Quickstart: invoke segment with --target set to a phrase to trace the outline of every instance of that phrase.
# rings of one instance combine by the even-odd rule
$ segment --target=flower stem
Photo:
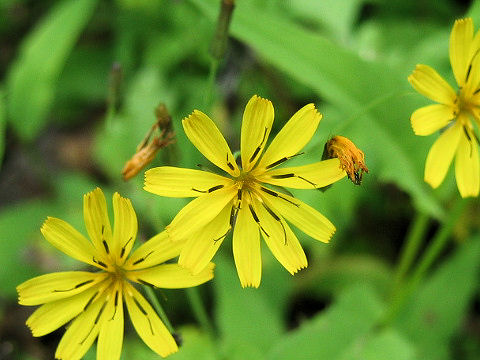
[[[208,335],[213,338],[215,333],[214,332],[213,326],[212,326],[205,308],[198,291],[198,287],[193,287],[189,288],[185,288],[187,296],[192,308],[195,317],[198,322]]]
[[[167,328],[169,332],[173,335],[175,333],[174,329],[167,316],[156,296],[154,290],[149,286],[144,285],[144,289],[151,303],[155,309],[157,313]]]
[[[392,289],[392,294],[395,294],[402,283],[406,274],[414,261],[425,238],[425,234],[429,223],[429,216],[422,212],[417,212],[412,224],[407,235],[404,247],[403,246],[401,257],[395,274],[394,285]]]
[[[207,90],[205,92],[205,96],[204,101],[205,109],[209,109],[211,105],[217,71],[220,63],[224,57],[226,51],[229,29],[235,5],[235,0],[222,0],[219,15],[217,21],[215,33],[211,43],[209,51],[211,56],[210,68],[207,86]]]
[[[389,309],[388,309],[384,320],[384,324],[389,324],[394,320],[404,304],[414,291],[415,291],[429,269],[444,249],[447,244],[453,229],[458,220],[462,214],[468,202],[466,199],[459,198],[450,212],[449,216],[435,235],[426,251],[421,258],[417,266],[412,272],[410,279],[393,294]]]
[[[210,109],[214,92],[216,76],[218,70],[219,62],[217,59],[213,58],[211,60],[209,74],[207,82],[207,87],[205,92],[204,101],[204,108],[205,110]]]
[[[427,271],[437,258],[445,247],[455,225],[462,214],[469,200],[459,198],[450,213],[450,215],[447,220],[442,226],[433,239],[431,244],[413,273],[410,281],[416,286],[421,281]]]

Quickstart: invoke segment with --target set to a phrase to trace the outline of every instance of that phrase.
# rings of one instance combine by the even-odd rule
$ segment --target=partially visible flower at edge
[[[478,147],[479,141],[472,123],[472,118],[479,126],[480,122],[480,47],[480,31],[474,37],[474,27],[471,17],[455,21],[450,37],[449,54],[451,66],[458,86],[458,91],[454,90],[435,70],[426,65],[417,65],[415,71],[407,78],[412,86],[423,95],[439,103],[417,109],[411,116],[411,123],[415,134],[423,136],[432,134],[438,130],[445,129],[429,151],[426,161],[424,178],[433,188],[437,188],[443,181],[455,155],[455,175],[458,188],[462,197],[478,196],[480,187],[480,173]]]
[[[91,242],[70,225],[61,219],[49,217],[42,226],[41,231],[46,240],[69,256],[97,268],[98,272],[77,271],[57,272],[36,277],[18,285],[19,303],[23,305],[42,305],[28,318],[27,323],[34,336],[42,336],[55,330],[73,319],[58,345],[55,355],[58,359],[80,359],[87,351],[98,336],[97,359],[120,359],[123,340],[124,324],[123,302],[125,302],[133,325],[142,340],[155,352],[164,357],[179,350],[176,342],[147,300],[135,288],[132,283],[137,283],[163,288],[181,288],[199,285],[213,278],[213,266],[212,262],[201,272],[195,275],[176,264],[160,264],[178,255],[182,244],[171,242],[164,231],[143,244],[129,256],[137,234],[137,218],[130,201],[115,193],[113,197],[114,227],[112,232],[108,216],[104,193],[98,188],[84,196],[84,219]]]
[[[300,189],[314,189],[326,186],[344,177],[346,173],[342,170],[337,158],[297,167],[275,168],[291,158],[300,155],[300,151],[312,138],[322,117],[313,104],[308,104],[295,113],[276,136],[263,154],[274,119],[274,109],[270,101],[254,95],[247,104],[243,115],[240,152],[242,167],[238,166],[226,141],[212,120],[202,112],[196,110],[182,122],[187,137],[208,160],[227,173],[229,177],[199,170],[171,167],[159,167],[148,170],[145,176],[145,190],[161,196],[195,198],[178,213],[166,230],[173,241],[187,241],[179,256],[179,264],[196,273],[202,270],[212,258],[229,232],[233,230],[233,252],[238,275],[242,286],[258,287],[261,279],[260,233],[277,260],[292,274],[307,266],[306,256],[298,240],[286,220],[313,238],[327,243],[335,232],[333,224],[315,209],[275,187],[279,186]]]

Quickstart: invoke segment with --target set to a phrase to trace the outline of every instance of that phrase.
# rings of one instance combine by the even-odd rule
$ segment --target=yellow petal
[[[470,139],[468,139],[466,135],[462,134],[459,143],[456,156],[455,165],[455,172],[458,189],[462,197],[475,197],[479,195],[480,179],[478,145],[470,129],[468,131]]]
[[[411,116],[411,124],[415,134],[423,136],[432,134],[432,133],[441,129],[446,126],[449,122],[455,118],[454,111],[452,107],[441,104],[434,104],[417,109]]]
[[[133,272],[128,272],[127,275],[128,279],[140,283],[160,288],[168,288],[172,289],[177,288],[184,288],[196,286],[205,283],[213,278],[214,263],[209,263],[202,271],[195,275],[194,275],[187,269],[182,267],[178,264],[166,264],[160,265],[146,269]]]
[[[442,133],[442,134],[435,142],[431,148],[427,156],[425,168],[424,180],[434,188],[437,188],[442,182],[445,177],[458,145],[462,131],[462,128],[458,120],[455,124]]]
[[[274,109],[272,103],[268,100],[254,95],[247,104],[243,115],[241,133],[241,158],[243,171],[249,171],[255,164],[260,157],[265,146],[274,120]]]
[[[473,22],[471,18],[464,19],[460,19],[455,21],[450,37],[449,52],[450,60],[453,72],[458,85],[462,87],[466,80],[467,71],[470,60],[470,53],[473,37]]]
[[[96,253],[95,249],[89,241],[69,224],[61,219],[48,217],[42,226],[41,231],[46,240],[61,251],[73,258],[92,265],[99,266],[92,261]]]
[[[108,243],[111,242],[112,233],[108,216],[105,196],[100,188],[97,188],[93,191],[84,195],[84,218],[87,231],[97,251],[98,256],[102,261],[109,257]]]
[[[236,268],[242,287],[253,287],[257,288],[260,284],[262,267],[260,246],[259,229],[257,223],[255,222],[249,207],[247,204],[243,204],[238,213],[233,236],[233,251]]]
[[[145,183],[144,190],[161,196],[176,197],[197,197],[205,193],[211,192],[220,185],[226,186],[232,183],[230,179],[210,172],[198,170],[164,166],[151,169],[145,172]]]
[[[227,143],[215,124],[208,116],[200,111],[196,110],[191,115],[182,121],[186,135],[196,148],[211,162],[228,173],[233,176],[238,176],[240,171],[234,160],[233,155]]]
[[[58,346],[55,354],[55,358],[65,360],[77,360],[81,359],[91,346],[98,335],[102,315],[104,315],[104,310],[106,306],[106,295],[104,295],[89,305],[86,310],[77,317],[68,328],[61,340]]]
[[[175,241],[185,239],[192,235],[195,232],[205,226],[217,216],[220,212],[233,198],[237,193],[236,186],[229,186],[204,195],[195,199],[185,206],[175,217],[171,223],[166,229],[171,239]]]
[[[66,272],[59,272],[42,275],[31,279],[21,284],[16,288],[19,295],[19,304],[24,305],[37,305],[66,298],[80,293],[90,288],[106,278],[106,273],[95,273],[80,271],[70,271]]]
[[[295,167],[276,169],[265,172],[263,175],[256,177],[261,182],[286,187],[300,189],[313,189],[329,185],[341,179],[346,176],[346,172],[340,168],[340,163],[338,159],[334,158],[307,165]]]
[[[126,270],[136,270],[158,265],[179,255],[182,248],[186,243],[183,241],[177,241],[173,242],[168,236],[167,232],[163,231],[153,237],[137,248],[126,262],[123,268]]]
[[[45,335],[57,329],[68,322],[79,314],[93,299],[97,295],[99,291],[98,287],[93,287],[77,295],[45,304],[38,308],[26,321],[27,326],[31,329],[33,336],[37,337]]]
[[[203,228],[191,236],[182,249],[178,261],[181,266],[186,268],[194,274],[197,274],[203,270],[209,263],[219,248],[228,233],[230,229],[230,217],[232,206],[230,203],[209,223]]]
[[[291,157],[296,155],[311,139],[315,132],[322,117],[313,104],[308,104],[296,112],[275,137],[266,150],[265,153],[256,169],[260,172],[273,167],[281,163]]]
[[[472,46],[471,54],[469,62],[470,62],[467,68],[467,74],[465,75],[467,79],[464,84],[462,91],[463,97],[471,103],[475,103],[474,97],[479,94],[480,90],[480,30],[475,37]],[[473,48],[475,52],[472,52]]]
[[[265,204],[257,201],[255,203],[255,209],[263,229],[262,236],[270,249],[279,262],[293,275],[294,274],[301,269],[307,267],[308,263],[304,252],[297,238],[283,218],[278,214],[277,214]]]
[[[336,230],[333,224],[324,216],[316,210],[303,202],[288,195],[279,193],[263,187],[259,194],[267,205],[274,211],[281,214],[288,221],[305,233],[315,239],[324,242],[328,242]]]
[[[112,293],[105,309],[105,315],[101,324],[98,337],[97,348],[97,359],[114,360],[120,359],[123,341],[124,325],[124,319],[123,306],[122,293],[121,289],[117,286]]]
[[[453,106],[457,97],[455,92],[452,88],[435,70],[428,66],[419,64],[413,72],[408,78],[408,80],[413,87],[421,94],[441,104]]]
[[[110,251],[114,253],[116,257],[120,259],[117,263],[121,265],[128,256],[137,236],[137,228],[138,228],[136,215],[130,200],[122,197],[116,192],[113,197],[114,221],[114,229],[111,247]]]
[[[142,295],[129,284],[125,283],[124,295],[130,317],[136,331],[141,338],[145,343],[149,347],[158,354],[164,357],[170,354],[178,351],[178,347],[174,339],[156,313]]]

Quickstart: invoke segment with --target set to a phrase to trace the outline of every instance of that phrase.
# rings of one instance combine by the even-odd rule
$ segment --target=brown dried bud
[[[165,138],[159,137],[155,137],[152,142],[139,149],[125,165],[122,171],[123,180],[127,181],[136,175],[147,165],[154,159],[159,150],[167,146],[175,141],[173,137],[173,133],[168,133]]]
[[[166,104],[160,103],[155,109],[155,114],[159,128],[163,130],[170,130],[172,125],[172,120],[165,105]]]
[[[364,172],[368,173],[368,169],[365,163],[365,156],[363,152],[355,146],[353,142],[347,138],[342,136],[336,136],[326,142],[322,159],[338,158],[340,162],[340,168],[345,170],[349,179],[356,185],[361,185],[362,177]]]
[[[175,142],[175,135],[172,129],[172,123],[171,118],[164,104],[160,104],[155,110],[156,122],[149,130],[144,138],[137,147],[136,152],[132,157],[125,165],[122,171],[123,180],[127,181],[136,175],[154,159],[159,150]],[[150,140],[155,131],[160,133],[156,136],[154,136],[152,142]]]

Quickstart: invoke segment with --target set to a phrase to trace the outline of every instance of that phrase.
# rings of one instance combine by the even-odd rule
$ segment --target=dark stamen
[[[272,175],[272,178],[277,179],[283,179],[287,178],[296,177],[307,182],[313,186],[314,187],[316,187],[316,184],[301,176],[297,175],[296,175],[293,173],[288,173],[286,174]]]
[[[129,238],[129,239],[122,248],[121,250],[120,257],[121,259],[124,255],[126,250],[126,247],[128,244],[132,239],[132,237]]]
[[[91,279],[86,281],[85,281],[75,285],[75,286],[69,289],[61,290],[53,290],[53,292],[62,292],[73,291],[71,290],[77,289],[90,283],[94,281],[95,280]]]
[[[275,197],[276,197],[280,198],[297,207],[300,207],[300,204],[298,204],[282,196],[278,193],[269,189],[268,189],[264,187],[259,188],[266,193]]]
[[[272,178],[277,179],[282,179],[286,178],[295,177],[295,174],[291,173],[288,173],[286,174],[272,175]]]
[[[109,254],[109,248],[107,243],[106,240],[103,240],[102,242],[104,247],[107,254]]]
[[[107,303],[108,302],[104,302],[104,303],[101,308],[95,319],[94,324],[90,329],[89,331],[85,337],[80,343],[81,346],[87,339],[90,335],[93,330],[97,324],[101,315],[104,310],[105,307]]]
[[[146,318],[147,318],[148,322],[149,322],[150,328],[152,335],[154,335],[154,333],[152,325],[147,313],[144,309],[140,304],[136,298],[132,296],[132,300],[133,299],[135,304]]]
[[[93,257],[93,262],[94,262],[99,265],[106,269],[109,267],[104,263],[101,261],[95,259],[95,257]]]
[[[249,208],[252,215],[255,221],[263,233],[268,237],[270,237],[269,235],[264,229],[260,223],[259,219],[253,208],[252,204],[249,204]]]
[[[137,278],[137,281],[143,284],[154,288],[156,286],[144,280]]]
[[[110,320],[113,320],[116,314],[117,309],[118,301],[119,292],[117,290],[115,294],[114,305],[114,312]]]
[[[90,298],[84,307],[83,311],[85,311],[90,305],[98,294],[99,292],[100,291],[96,291]]]
[[[286,230],[284,225],[279,216],[269,207],[264,203],[262,201],[262,204],[267,211],[275,220],[279,222],[282,227],[284,235],[284,244],[287,245],[287,239]]]
[[[136,265],[146,260],[146,258],[154,252],[155,251],[152,251],[148,253],[148,254],[134,262],[133,265]]]
[[[218,186],[214,186],[207,190],[208,193],[210,193],[216,190],[220,189],[224,187],[224,185],[216,185]]]
[[[252,155],[249,160],[250,163],[255,159],[261,149],[262,146],[266,138],[266,133],[267,135],[268,128],[265,128],[262,140],[260,143],[261,144],[257,147]]]
[[[272,163],[267,166],[266,167],[267,170],[276,166],[294,157],[304,154],[303,152],[290,156],[284,157]]]
[[[235,169],[233,165],[229,160],[229,157],[227,152],[227,166],[233,171]]]

